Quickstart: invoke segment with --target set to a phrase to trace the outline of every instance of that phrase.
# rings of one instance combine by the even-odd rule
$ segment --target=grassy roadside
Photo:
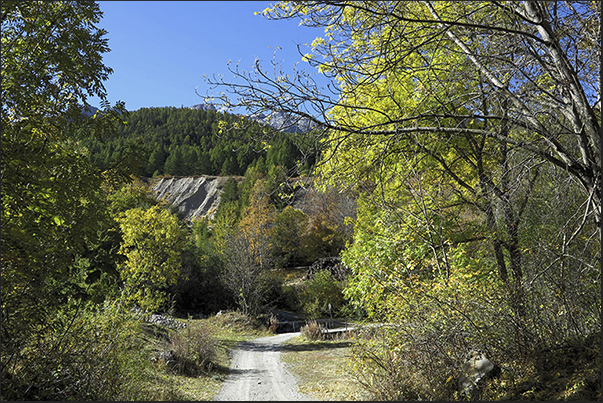
[[[252,323],[240,315],[233,313],[228,313],[218,316],[214,316],[206,319],[190,320],[182,320],[188,322],[188,326],[206,326],[210,331],[213,338],[216,342],[215,347],[215,356],[209,368],[202,374],[198,376],[191,376],[175,374],[162,362],[154,362],[149,367],[144,389],[148,392],[147,397],[142,400],[196,401],[211,400],[219,391],[225,378],[229,372],[231,357],[229,353],[239,342],[274,334],[267,331],[264,326]],[[147,337],[147,345],[150,350],[161,351],[165,346],[165,341],[171,331],[155,327],[155,332]]]
[[[563,344],[541,349],[518,361],[500,363],[503,369],[501,374],[488,382],[480,398],[486,401],[509,401],[513,400],[546,401],[566,400],[587,401],[600,401],[601,369],[601,361],[600,348],[601,336],[599,332],[584,338],[569,338]],[[309,341],[303,335],[292,339],[284,344],[282,359],[291,373],[298,378],[300,392],[320,400],[336,400],[345,401],[372,400],[370,392],[363,389],[346,369],[352,343],[348,340]],[[460,394],[454,399],[465,400],[464,396]]]
[[[600,332],[581,342],[568,343],[560,348],[552,348],[540,354],[533,364],[533,371],[529,371],[520,379],[510,379],[508,371],[492,381],[484,397],[488,400],[579,400],[600,399]],[[189,326],[202,325],[208,327],[215,342],[215,356],[209,369],[199,376],[176,375],[160,362],[151,362],[145,382],[145,396],[140,396],[141,400],[199,401],[210,400],[218,393],[229,371],[231,360],[230,351],[236,348],[238,343],[260,337],[273,335],[265,326],[253,323],[237,313],[227,313],[206,319],[187,321]],[[351,352],[352,341],[347,339],[324,340],[312,341],[303,336],[298,336],[283,344],[282,359],[290,372],[297,378],[300,392],[319,400],[344,401],[357,401],[370,400],[370,394],[359,385],[348,370],[348,358]],[[159,351],[166,347],[162,340],[169,336],[169,330],[155,326],[156,332],[148,337],[148,349]]]
[[[169,401],[200,401],[211,400],[219,391],[229,371],[231,360],[230,352],[241,342],[275,334],[268,331],[265,326],[253,323],[241,315],[231,312],[222,315],[198,320],[183,320],[189,327],[206,326],[215,342],[215,356],[209,369],[199,376],[190,376],[177,374],[172,371],[161,361],[153,361],[149,366],[144,384],[145,396],[140,396],[142,400]],[[321,400],[367,400],[368,396],[346,370],[347,358],[350,350],[351,342],[345,339],[335,340],[313,341],[308,340],[303,336],[294,338],[283,345],[283,353],[281,357],[289,369],[298,379],[300,392]],[[167,341],[172,330],[156,325],[149,327],[146,338],[147,348],[157,356],[159,352],[168,349]]]
[[[342,400],[355,401],[366,400],[370,397],[352,377],[346,368],[351,342],[345,339],[339,340],[309,341],[303,335],[292,339],[283,345],[282,359],[291,373],[298,379],[300,392],[321,400]]]

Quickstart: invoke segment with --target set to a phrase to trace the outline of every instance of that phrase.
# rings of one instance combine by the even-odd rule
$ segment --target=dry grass
[[[208,331],[213,339],[213,357],[206,370],[196,376],[178,375],[169,370],[166,365],[160,362],[154,365],[153,373],[146,387],[149,395],[140,398],[144,400],[195,401],[210,400],[218,393],[229,371],[231,360],[230,352],[241,342],[260,337],[272,335],[266,328],[249,320],[240,314],[232,312],[228,312],[218,316],[214,316],[207,319],[185,321],[193,329],[201,328]]]
[[[306,325],[301,328],[301,333],[307,340],[312,341],[323,340],[324,336],[323,327],[314,320],[310,320]]]
[[[211,368],[215,355],[215,340],[210,329],[202,322],[193,323],[192,320],[185,328],[172,332],[170,339],[169,348],[174,354],[174,361],[171,365],[177,374],[195,376],[205,373]]]
[[[282,276],[283,279],[286,284],[294,283],[298,283],[307,272],[307,268],[305,267],[301,269],[294,268],[290,268],[278,269],[278,273]]]
[[[177,375],[158,371],[152,379],[148,382],[147,387],[148,395],[140,399],[154,401],[190,401],[211,400],[219,391],[222,385],[222,379],[218,376],[209,376],[193,377]]]
[[[298,378],[300,392],[321,400],[346,400],[350,401],[367,400],[369,396],[352,377],[346,368],[348,364],[348,358],[351,342],[346,340],[311,341],[301,337],[296,337],[283,345],[282,360],[286,363],[288,370]]]
[[[514,379],[510,371],[503,371],[502,375],[489,385],[486,398],[490,400],[527,400],[550,401],[558,400],[589,401],[601,401],[601,334],[598,332],[584,338],[567,339],[563,344],[548,348],[542,348],[520,362],[506,363],[510,367],[523,368],[523,373]]]

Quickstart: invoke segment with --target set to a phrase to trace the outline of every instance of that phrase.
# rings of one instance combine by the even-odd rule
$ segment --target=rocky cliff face
[[[220,202],[220,194],[229,176],[220,176],[198,175],[200,176],[145,178],[141,178],[151,192],[157,200],[164,200],[178,208],[183,214],[185,219],[190,220],[206,217],[210,219],[214,219]],[[305,207],[304,201],[307,193],[307,188],[312,186],[312,179],[295,178],[290,180],[289,185],[296,189],[293,201],[294,207],[304,211]],[[232,176],[240,184],[243,180],[243,176]],[[293,186],[297,184],[303,184],[303,186]]]
[[[220,193],[228,177],[208,176],[204,176],[152,178],[146,180],[151,191],[158,200],[164,199],[168,202],[176,206],[184,215],[187,220],[197,219],[205,217],[209,218],[213,218],[217,210],[220,200]]]

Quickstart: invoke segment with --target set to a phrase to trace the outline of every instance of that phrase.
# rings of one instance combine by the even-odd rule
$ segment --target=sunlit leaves
[[[33,2],[2,2],[2,112],[1,116],[2,240],[2,362],[3,396],[36,396],[37,391],[25,392],[36,388],[42,396],[61,382],[54,378],[52,386],[29,383],[24,387],[18,383],[29,378],[22,373],[36,367],[41,371],[51,370],[42,357],[51,346],[40,347],[36,341],[41,334],[61,334],[57,341],[70,339],[73,334],[68,321],[52,321],[60,307],[89,300],[100,302],[112,293],[114,263],[111,249],[114,241],[102,186],[105,179],[115,179],[113,173],[104,175],[88,162],[88,151],[76,141],[83,133],[100,137],[111,134],[113,124],[123,109],[121,103],[110,109],[102,82],[111,71],[102,62],[102,54],[108,51],[105,31],[95,28],[101,17],[99,6],[93,2]],[[104,111],[90,115],[87,100],[91,96],[99,96]],[[74,356],[74,352],[65,350],[55,350],[58,359]]]
[[[123,242],[120,251],[127,259],[120,268],[120,273],[126,287],[126,292],[129,298],[146,310],[155,310],[163,306],[167,296],[165,291],[168,286],[174,285],[180,272],[181,256],[185,242],[185,232],[180,226],[178,219],[168,211],[159,206],[153,206],[145,210],[140,208],[128,210],[118,220],[123,236]]]
[[[102,54],[108,51],[106,31],[95,27],[101,15],[98,5],[93,2],[68,3],[26,2],[3,2],[2,39],[2,61],[3,120],[11,116],[14,120],[32,122],[39,129],[44,128],[44,136],[51,136],[51,128],[66,125],[71,121],[81,121],[81,106],[88,106],[86,98],[95,95],[105,99],[103,82],[112,71],[102,63]]]
[[[254,257],[258,266],[262,267],[267,256],[269,249],[272,247],[270,243],[274,229],[273,224],[276,214],[276,210],[270,200],[270,196],[265,180],[259,179],[255,183],[251,192],[248,205],[242,214],[242,218],[238,226],[242,237],[244,238],[249,246],[248,253]]]

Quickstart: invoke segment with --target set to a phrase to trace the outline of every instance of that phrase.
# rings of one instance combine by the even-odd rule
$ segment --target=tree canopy
[[[94,377],[79,377],[80,383],[62,387],[57,374],[61,372],[65,379],[84,367],[93,365],[97,374],[127,394],[129,386],[113,370],[120,366],[116,357],[106,352],[109,342],[118,351],[133,340],[128,336],[100,335],[89,322],[90,317],[105,321],[118,333],[135,325],[124,326],[115,318],[117,310],[107,307],[105,316],[95,314],[92,302],[99,304],[114,295],[116,279],[114,226],[108,214],[104,184],[124,183],[124,172],[118,169],[102,172],[90,164],[86,151],[78,142],[84,136],[111,135],[123,112],[122,103],[110,106],[103,83],[112,70],[103,64],[102,56],[109,50],[104,30],[97,27],[102,15],[97,4],[91,1],[73,2],[10,2],[2,2],[2,47],[1,180],[2,192],[1,225],[2,252],[1,259],[2,399],[40,399],[90,396]],[[87,334],[96,334],[96,347],[83,354],[74,353],[77,337],[88,339]],[[101,101],[102,110],[92,114],[87,100],[96,95]],[[93,395],[102,400],[114,392],[112,388],[98,388]],[[78,348],[85,348],[81,341]]]
[[[53,298],[61,282],[74,277],[74,259],[86,250],[88,240],[92,243],[103,220],[101,185],[104,179],[102,173],[92,167],[76,141],[82,130],[110,132],[120,104],[113,109],[105,102],[106,110],[89,118],[83,114],[88,96],[96,95],[105,100],[106,96],[102,82],[111,71],[102,64],[102,56],[108,49],[103,30],[96,28],[100,15],[99,7],[93,2],[76,3],[4,2],[2,6],[2,205],[2,261],[3,339],[9,341],[20,325],[8,318],[17,316],[26,321],[38,319],[42,307],[54,306],[57,302]],[[18,327],[5,326],[5,319]]]
[[[441,134],[452,137],[475,136],[499,140],[570,173],[582,186],[589,200],[587,212],[600,222],[600,112],[599,61],[600,57],[599,4],[595,2],[533,2],[513,3],[491,2],[281,2],[263,12],[269,19],[299,19],[302,25],[325,28],[325,37],[314,40],[311,53],[304,55],[307,61],[335,81],[327,88],[318,88],[311,75],[300,73],[287,76],[275,66],[273,76],[257,62],[255,73],[232,69],[239,82],[210,81],[227,89],[222,99],[226,106],[244,106],[256,113],[266,110],[275,110],[304,116],[330,131],[333,150],[351,136],[359,136],[388,146],[406,138],[412,141],[414,135]],[[355,115],[372,116],[377,119],[357,119]],[[228,97],[231,93],[238,95],[236,102]]]
[[[361,344],[358,367],[373,375],[371,386],[390,376],[398,382],[389,398],[438,398],[447,386],[437,382],[450,377],[450,362],[457,362],[459,348],[479,344],[501,359],[531,350],[536,345],[600,331],[601,143],[600,120],[600,4],[596,2],[443,2],[296,1],[277,3],[262,12],[267,19],[298,19],[301,25],[324,28],[326,34],[314,41],[304,59],[333,81],[323,89],[318,87],[311,74],[295,71],[288,75],[280,64],[268,70],[258,62],[250,73],[233,66],[234,80],[209,79],[223,90],[222,103],[228,107],[244,107],[256,114],[267,110],[289,113],[312,120],[323,131],[315,139],[322,147],[317,173],[327,186],[358,194],[358,210],[353,239],[342,252],[344,262],[353,272],[344,294],[376,320],[403,326],[405,332],[382,330],[382,345],[369,341]],[[403,373],[404,362],[412,363],[411,372],[431,374],[437,361],[442,375],[428,385],[414,383]]]

